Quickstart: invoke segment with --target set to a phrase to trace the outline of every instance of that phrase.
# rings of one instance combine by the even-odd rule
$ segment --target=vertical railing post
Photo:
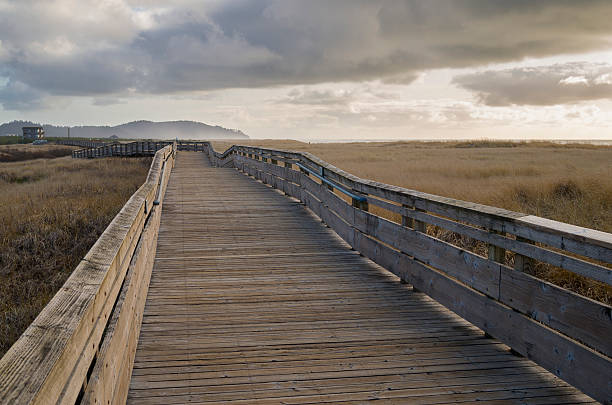
[[[357,199],[353,197],[352,200],[352,206],[359,209],[364,211],[368,211],[369,209],[369,205],[367,200],[365,199]]]
[[[415,231],[427,234],[427,226],[425,222],[416,219],[406,215],[402,215],[401,220],[401,225],[412,229]],[[424,211],[415,207],[414,200],[410,204],[402,204],[403,209],[414,211],[414,212],[419,211],[423,212]],[[405,279],[402,275],[401,280],[401,284],[409,284],[409,280]],[[413,292],[421,292],[417,288],[413,286]]]
[[[414,220],[413,223],[413,229],[419,232],[426,233],[427,231],[427,227],[426,223],[418,220]],[[415,208],[415,211],[419,211],[423,212],[422,210]]]
[[[488,259],[503,264],[505,261],[505,249],[497,246],[493,244],[489,243],[488,246]],[[492,230],[490,228],[489,233],[492,234],[503,235],[503,233],[498,231]]]
[[[328,190],[333,192],[334,188],[331,184],[327,183],[325,183],[327,187]],[[325,178],[325,168],[323,167],[321,167],[321,177]]]
[[[427,229],[426,223],[413,218],[409,216],[402,215],[402,219],[401,220],[402,226],[408,227],[413,229],[419,232],[426,233]],[[402,207],[409,210],[424,212],[424,211],[415,207],[414,203],[410,204],[402,204]]]
[[[402,215],[401,218],[401,225],[405,227],[413,228],[414,224],[414,222],[413,218],[408,216]],[[406,204],[402,204],[403,209],[413,209],[413,206],[408,205]]]
[[[529,257],[516,253],[514,255],[514,269],[518,271],[524,272],[531,273],[534,268],[535,263],[533,259]],[[516,239],[517,241],[532,244],[534,244],[534,242],[519,236],[517,236]]]

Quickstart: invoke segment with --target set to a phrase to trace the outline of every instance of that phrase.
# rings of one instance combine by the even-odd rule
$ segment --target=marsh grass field
[[[15,144],[13,145],[0,145],[0,163],[26,161],[24,160],[45,159],[50,159],[67,156],[70,156],[74,147],[57,145],[48,145]]]
[[[484,141],[434,142],[328,143],[309,144],[295,141],[253,140],[239,144],[309,152],[330,163],[359,177],[429,193],[502,208],[612,233],[612,147],[583,144],[558,144],[546,142],[506,142]],[[612,288],[550,265],[538,263],[532,271],[536,276],[594,299],[612,305]],[[428,225],[428,234],[486,256],[486,244]],[[399,216],[374,207],[372,212],[400,223]],[[221,152],[233,144],[228,142],[213,142],[215,149]],[[513,258],[509,252],[506,260],[511,264]]]
[[[5,353],[62,285],[75,267],[127,200],[145,180],[150,164],[150,158],[80,160],[69,157],[49,157],[70,155],[71,147],[18,145],[14,146],[0,146],[0,357]],[[48,158],[39,159],[42,154]]]

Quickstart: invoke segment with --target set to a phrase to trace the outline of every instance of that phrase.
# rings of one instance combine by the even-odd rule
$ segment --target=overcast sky
[[[0,120],[26,119],[51,124],[116,124],[134,120],[196,120],[242,130],[254,138],[330,139],[535,138],[612,139],[612,1],[538,0],[379,0],[210,0],[206,1],[108,0],[0,0]]]

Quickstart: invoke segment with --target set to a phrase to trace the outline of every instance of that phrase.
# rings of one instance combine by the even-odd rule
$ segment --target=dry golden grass
[[[612,233],[612,147],[585,145],[561,145],[545,142],[519,143],[483,141],[455,142],[318,143],[312,144],[293,141],[253,140],[240,143],[256,146],[309,152],[334,165],[357,176],[434,194],[508,209]],[[551,266],[538,264],[532,272],[539,277],[603,302],[612,303],[612,289],[603,285]],[[427,233],[486,256],[485,245],[430,226]],[[232,144],[224,142],[212,142],[217,151],[224,150]],[[376,214],[399,221],[393,214],[374,208]],[[513,259],[509,253],[508,260],[510,264]]]
[[[72,152],[76,147],[70,146],[48,144],[44,145],[20,144],[13,145],[0,145],[0,162],[13,162],[44,158],[48,159],[66,156],[70,156]]]
[[[80,160],[64,157],[53,159],[42,159],[9,163],[0,163],[0,357],[5,353],[62,285],[75,267],[127,200],[145,180],[150,164],[150,158]]]

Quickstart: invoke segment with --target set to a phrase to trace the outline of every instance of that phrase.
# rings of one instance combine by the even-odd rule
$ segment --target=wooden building
[[[40,139],[44,138],[44,130],[42,127],[38,126],[33,126],[31,127],[22,127],[23,135],[24,139],[29,139],[33,140]]]

